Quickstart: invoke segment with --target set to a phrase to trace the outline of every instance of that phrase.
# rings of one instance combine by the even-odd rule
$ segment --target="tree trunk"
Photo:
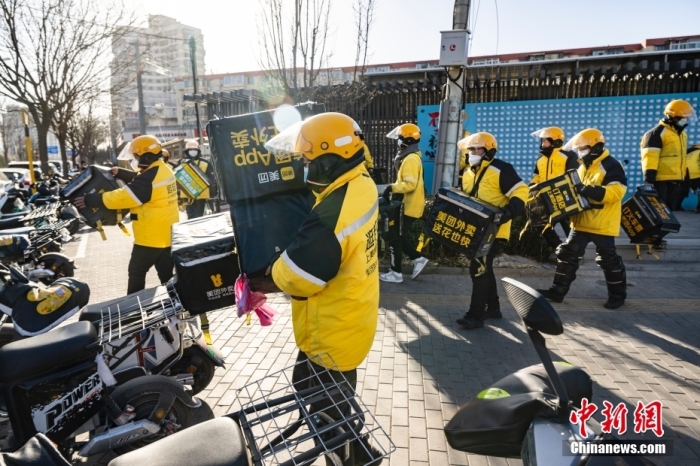
[[[65,133],[61,132],[63,133],[57,136],[59,143],[61,158],[63,171],[62,175],[67,178],[68,176],[68,166],[67,147],[67,143]]]

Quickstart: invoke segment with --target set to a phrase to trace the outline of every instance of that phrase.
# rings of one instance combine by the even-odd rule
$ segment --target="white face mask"
[[[469,155],[468,159],[470,166],[476,166],[481,163],[482,157],[483,156],[477,155]]]
[[[135,158],[137,157],[133,157],[130,163],[131,166],[134,171],[137,171],[138,169],[138,160]]]
[[[303,177],[304,183],[306,183],[308,178],[309,169],[308,165],[305,165],[304,168],[304,173]]]
[[[578,151],[579,158],[582,158],[590,154],[590,149],[583,149]]]
[[[678,120],[678,126],[683,126],[687,125],[688,121],[688,119],[686,118],[682,118]]]
[[[196,157],[198,153],[198,151],[193,149],[189,149],[191,150],[188,150],[188,155],[191,157]]]

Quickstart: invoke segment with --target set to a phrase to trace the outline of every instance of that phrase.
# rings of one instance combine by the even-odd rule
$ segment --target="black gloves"
[[[581,184],[577,184],[575,187],[577,193],[587,198],[594,200],[598,202],[602,202],[605,196],[605,188],[601,186],[594,186]]]
[[[504,208],[500,219],[498,225],[502,225],[508,222],[521,213],[525,206],[525,203],[519,198],[514,197],[509,200],[509,202]]]
[[[657,192],[655,188],[652,184],[651,184],[646,183],[639,186],[638,186],[637,190],[643,192],[648,193],[652,193],[656,194]]]
[[[649,169],[644,172],[644,182],[647,184],[652,184],[656,182],[657,170],[655,170]]]
[[[388,185],[385,189],[383,193],[382,192],[382,197],[388,199],[386,200],[390,199],[392,191],[392,185]]]

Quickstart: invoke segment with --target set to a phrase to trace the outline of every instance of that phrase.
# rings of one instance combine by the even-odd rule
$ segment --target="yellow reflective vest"
[[[171,247],[171,226],[179,221],[179,211],[177,201],[177,187],[173,172],[169,165],[159,159],[142,172],[136,174],[130,182],[120,189],[103,193],[101,201],[105,208],[117,210],[129,209],[135,244],[142,246],[157,248]]]
[[[611,156],[606,148],[603,153],[588,166],[582,164],[577,171],[584,185],[597,187],[596,195],[587,197],[594,208],[572,216],[571,225],[574,230],[590,233],[615,237],[619,235],[621,220],[621,209],[622,199],[627,189],[627,181],[625,171],[621,163]]]
[[[331,362],[324,354],[329,355],[341,371],[353,370],[359,366],[369,352],[374,339],[378,316],[379,294],[377,239],[378,201],[376,186],[363,167],[358,166],[345,173],[318,195],[314,207],[300,228],[292,243],[273,264],[272,277],[277,286],[292,297],[292,320],[297,347],[310,357],[322,356],[324,365],[331,367]]]
[[[578,157],[572,152],[563,151],[559,148],[554,148],[550,157],[542,154],[536,163],[533,177],[530,184],[536,184],[554,178],[563,174],[570,169],[579,169]]]
[[[392,184],[392,193],[403,194],[404,215],[415,218],[421,218],[423,214],[425,203],[425,191],[423,177],[423,169],[420,151],[416,151],[405,156],[398,171],[396,182]]]
[[[691,180],[700,178],[700,144],[690,147],[687,151],[686,161],[688,176]]]
[[[513,197],[520,199],[525,203],[528,197],[528,189],[511,164],[499,159],[494,159],[490,161],[484,160],[476,168],[470,167],[463,172],[462,183],[463,190],[466,194],[501,208],[505,207]],[[512,220],[500,226],[496,236],[497,238],[509,240]],[[478,185],[475,190],[475,184],[478,179]]]
[[[684,130],[680,134],[673,126],[661,120],[659,124],[644,134],[641,143],[641,162],[645,182],[650,183],[657,181],[680,181],[684,179],[686,171],[687,134]]]

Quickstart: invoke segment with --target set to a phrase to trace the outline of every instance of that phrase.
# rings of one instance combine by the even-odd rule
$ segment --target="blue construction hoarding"
[[[495,135],[499,143],[498,157],[512,164],[526,182],[530,181],[538,153],[539,142],[529,135],[533,132],[545,126],[560,126],[568,138],[586,127],[596,127],[604,133],[610,153],[625,164],[628,178],[628,187],[632,189],[643,182],[640,161],[640,142],[643,134],[662,118],[665,105],[672,99],[686,99],[695,107],[696,111],[700,110],[700,93],[674,94],[526,101],[466,104],[464,108],[466,115],[463,129],[470,132],[487,131]],[[431,192],[437,141],[437,131],[439,111],[439,105],[417,106],[417,122],[422,134],[420,145],[423,155],[426,189]],[[700,123],[687,127],[689,145],[700,143]]]

